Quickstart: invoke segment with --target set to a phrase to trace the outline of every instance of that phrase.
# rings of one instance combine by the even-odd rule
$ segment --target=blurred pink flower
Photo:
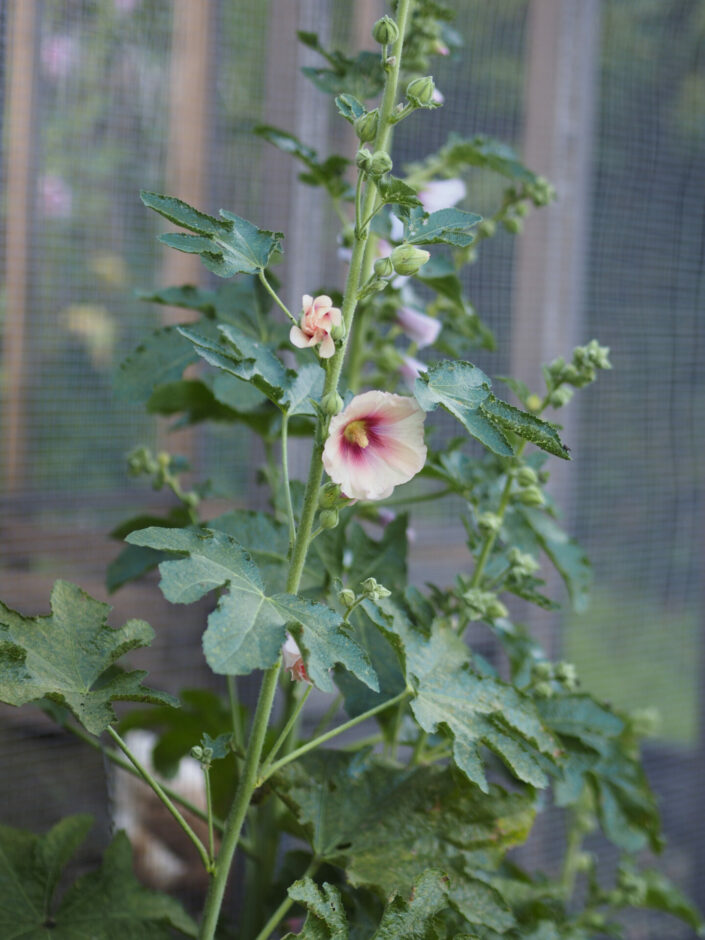
[[[42,41],[40,51],[40,60],[43,68],[47,75],[54,79],[58,79],[67,76],[78,62],[79,56],[79,44],[76,38],[63,34],[53,34],[48,36]]]
[[[428,368],[426,364],[415,358],[410,356],[404,356],[402,364],[399,371],[409,388],[413,389],[415,381],[422,372],[426,372]]]
[[[287,632],[287,637],[282,649],[284,670],[289,671],[292,681],[310,681],[301,652],[294,638]]]
[[[443,105],[445,101],[445,98],[442,92],[435,87],[433,93],[431,97],[432,102],[438,105]]]
[[[331,329],[342,324],[342,318],[341,311],[337,308],[333,307],[331,298],[326,295],[319,295],[315,299],[308,295],[303,295],[303,309],[300,320],[300,326],[292,326],[290,332],[290,340],[293,345],[299,348],[306,348],[320,344],[319,354],[321,358],[331,358],[335,351],[335,344],[330,334]]]
[[[342,490],[349,498],[371,500],[384,499],[391,494],[395,486],[407,482],[423,468],[427,451],[424,442],[424,412],[414,399],[382,391],[370,391],[354,397],[342,413],[332,418],[323,454],[323,465],[330,478],[341,486]]]
[[[426,212],[430,213],[454,206],[466,196],[466,186],[463,180],[458,178],[428,181],[418,193],[420,199]]]
[[[130,14],[140,2],[140,0],[114,0],[114,5],[117,12],[121,14]]]
[[[440,333],[442,324],[439,320],[408,307],[401,307],[397,314],[397,321],[408,337],[420,348],[433,344]]]
[[[38,186],[39,212],[47,218],[56,219],[69,219],[72,213],[72,204],[73,198],[72,189],[60,175],[53,173],[47,173],[39,177]]]

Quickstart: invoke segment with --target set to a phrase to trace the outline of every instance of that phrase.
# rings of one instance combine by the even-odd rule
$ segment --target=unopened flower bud
[[[538,682],[534,687],[535,694],[539,697],[544,698],[549,698],[553,696],[554,690],[550,682]]]
[[[522,220],[516,217],[509,217],[503,220],[504,229],[513,234],[519,234],[522,230],[523,225]]]
[[[490,219],[483,219],[478,225],[477,230],[479,235],[484,238],[490,238],[495,234],[496,228],[496,223]]]
[[[191,757],[196,760],[200,761],[203,756],[203,748],[197,745],[192,747],[190,753]]]
[[[370,142],[374,140],[377,133],[379,113],[377,108],[358,118],[354,124],[355,131],[358,137],[361,142]]]
[[[414,79],[407,85],[406,92],[406,96],[410,103],[417,107],[434,107],[433,95],[435,88],[435,84],[432,76],[425,76],[425,77]]]
[[[570,691],[574,690],[579,685],[576,667],[572,663],[566,662],[560,662],[556,665],[555,672],[555,677],[560,682]]]
[[[361,148],[356,155],[355,162],[357,167],[365,172],[369,171],[372,155],[370,151],[366,148]]]
[[[430,258],[430,252],[405,243],[395,248],[392,252],[390,256],[393,267],[397,274],[408,276],[416,274],[420,269]]]
[[[524,202],[518,202],[514,207],[514,211],[517,217],[524,218],[528,213],[528,205]]]
[[[477,522],[479,528],[493,532],[499,532],[502,522],[501,517],[495,513],[489,512],[484,512],[478,517]]]
[[[361,587],[365,595],[374,600],[377,600],[391,596],[391,591],[377,582],[375,578],[371,577],[366,579],[361,583]]]
[[[319,515],[319,525],[324,529],[333,529],[338,525],[339,517],[337,510],[333,509],[323,509]]]
[[[377,276],[381,278],[386,278],[391,277],[394,273],[394,267],[390,258],[388,256],[383,258],[378,258],[374,264],[374,271]]]
[[[340,322],[332,325],[330,331],[330,335],[333,340],[337,342],[341,340],[345,337],[346,333],[346,327],[344,322],[341,318]]]
[[[373,178],[378,178],[391,171],[393,164],[391,157],[384,151],[380,150],[373,153],[367,171]]]
[[[399,33],[399,29],[397,23],[389,16],[385,15],[375,23],[372,29],[372,37],[381,45],[386,45],[394,43],[398,39]]]
[[[532,679],[535,681],[541,681],[551,679],[553,676],[553,664],[545,660],[544,660],[533,664],[531,671]]]
[[[328,482],[321,489],[319,493],[318,504],[323,509],[330,509],[336,507],[341,501],[341,489],[338,483]]]
[[[564,406],[570,401],[574,393],[572,387],[564,385],[552,391],[549,397],[549,402],[552,407],[557,408]]]
[[[508,617],[508,609],[501,601],[495,598],[488,603],[486,610],[487,617],[491,620]]]
[[[532,394],[528,396],[526,401],[526,405],[529,410],[533,412],[537,412],[540,410],[542,402],[541,398],[537,394]]]
[[[590,363],[596,368],[601,369],[611,369],[611,364],[609,361],[609,347],[600,346],[597,340],[592,339],[587,345],[586,349]]]
[[[538,507],[543,506],[545,502],[545,498],[542,492],[538,486],[529,486],[517,493],[517,498],[523,505],[531,507]]]
[[[348,588],[343,588],[338,594],[338,598],[344,607],[349,608],[355,603],[356,597],[354,591]]]
[[[329,392],[322,398],[321,403],[322,408],[325,413],[331,416],[337,415],[342,411],[344,403],[342,397],[336,392]]]
[[[538,481],[538,477],[535,471],[530,466],[522,466],[517,473],[517,482],[522,486],[526,486],[535,485]]]

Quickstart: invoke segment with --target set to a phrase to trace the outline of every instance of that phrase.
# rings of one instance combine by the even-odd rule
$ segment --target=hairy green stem
[[[412,694],[408,688],[395,697],[338,726],[330,731],[312,739],[289,754],[270,765],[266,773],[259,778],[258,785],[263,783],[284,766],[342,733],[354,727],[368,719],[393,706],[400,703]]]
[[[313,687],[309,684],[304,693],[296,703],[292,711],[282,729],[279,736],[262,764],[262,768],[261,773],[265,773],[268,767],[273,763],[274,759],[284,744],[290,732],[296,723],[298,718]]]
[[[289,535],[290,549],[294,545],[296,538],[296,531],[290,485],[288,461],[288,423],[289,417],[287,412],[282,416],[281,435],[281,463],[284,487],[284,491],[289,531]]]
[[[209,844],[209,855],[212,861],[215,856],[214,829],[213,818],[212,795],[210,776],[210,768],[203,764],[203,768],[206,797],[207,817]]]
[[[265,289],[288,317],[296,324],[299,323],[283,302],[269,283],[266,277],[264,270],[259,270],[259,279]]]
[[[196,848],[206,869],[210,872],[212,864],[211,859],[205,847],[199,838],[161,786],[145,767],[144,768],[130,750],[128,746],[115,729],[110,726],[106,729],[117,745],[124,753],[139,775],[152,789],[175,819]]]
[[[233,730],[233,743],[239,749],[244,749],[244,731],[240,711],[236,677],[232,676],[226,676],[231,716],[231,722]]]

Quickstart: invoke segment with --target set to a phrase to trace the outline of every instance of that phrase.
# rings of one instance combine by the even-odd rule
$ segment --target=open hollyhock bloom
[[[299,326],[292,326],[290,332],[290,342],[298,348],[306,348],[320,344],[319,354],[322,359],[333,357],[335,350],[335,344],[330,334],[331,328],[342,325],[342,315],[340,309],[332,306],[333,302],[328,295],[320,295],[315,298],[305,294],[302,301],[303,307]]]
[[[424,441],[424,412],[414,399],[382,391],[370,391],[354,397],[344,411],[331,419],[328,438],[323,453],[323,464],[327,473],[349,498],[369,500],[384,499],[391,494],[395,486],[407,482],[423,468],[427,451]]]

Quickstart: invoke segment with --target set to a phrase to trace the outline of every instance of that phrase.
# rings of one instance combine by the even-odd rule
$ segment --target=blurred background
[[[612,368],[560,415],[575,461],[552,482],[565,524],[587,550],[595,566],[591,605],[540,627],[553,652],[576,663],[585,687],[621,707],[658,709],[658,731],[646,748],[647,769],[665,816],[667,872],[705,907],[705,724],[703,594],[705,347],[705,4],[695,0],[459,0],[455,27],[466,43],[464,53],[441,60],[435,75],[446,106],[405,121],[395,141],[397,166],[436,150],[450,133],[493,135],[516,146],[530,168],[547,176],[559,192],[556,204],[529,217],[523,238],[504,232],[487,244],[467,274],[467,292],[498,339],[497,351],[476,360],[491,375],[513,374],[540,392],[540,364],[594,337],[611,348]],[[161,224],[139,202],[139,188],[172,193],[212,213],[223,206],[265,227],[290,233],[280,274],[284,300],[295,309],[302,293],[343,281],[335,249],[336,226],[318,195],[298,182],[294,163],[250,133],[258,122],[279,125],[324,154],[354,147],[346,126],[299,71],[318,57],[295,42],[295,30],[312,30],[347,51],[373,46],[369,27],[385,9],[379,0],[7,0],[0,0],[0,102],[3,196],[0,379],[0,598],[26,613],[46,612],[52,580],[64,576],[105,600],[104,569],[121,548],[106,535],[125,516],[169,504],[166,496],[127,476],[125,456],[137,444],[187,449],[196,476],[207,465],[216,498],[243,506],[262,505],[255,483],[257,453],[227,428],[197,430],[171,444],[143,410],[112,394],[114,370],[145,333],[174,315],[138,295],[174,283],[211,283],[196,258],[165,250],[156,240]],[[101,761],[73,750],[38,714],[0,711],[0,803],[3,821],[43,829],[66,811],[93,810],[104,820],[105,776]],[[192,655],[203,626],[197,609],[179,609],[178,624],[150,578],[113,595],[115,624],[135,615],[153,622],[159,637],[148,664],[155,683],[173,690],[209,679]],[[430,504],[414,514],[413,572],[418,582],[449,580],[466,558],[454,507]],[[470,177],[466,208],[481,212],[497,203],[498,182],[479,173]],[[664,937],[657,917],[631,925],[629,937]],[[668,923],[668,937],[689,937],[687,930]]]

